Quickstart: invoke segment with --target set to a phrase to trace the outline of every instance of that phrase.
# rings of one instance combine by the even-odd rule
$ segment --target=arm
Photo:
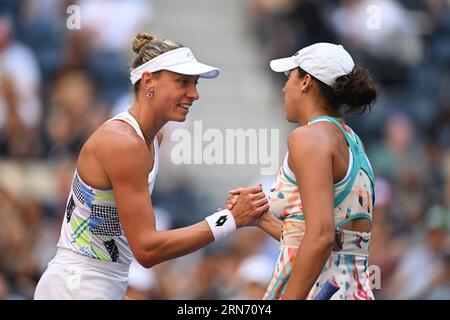
[[[264,214],[261,221],[258,225],[259,227],[269,235],[272,236],[275,240],[280,241],[282,228],[282,222],[274,216],[274,214],[269,211],[268,212]]]
[[[270,211],[266,211],[262,216],[260,220],[256,225],[268,234],[268,235],[272,236],[275,240],[280,241],[282,228],[282,222],[278,219]],[[227,200],[226,207],[231,210],[236,202],[238,196],[243,189],[244,188],[238,188],[230,191]]]
[[[121,224],[133,254],[141,265],[149,267],[175,257],[181,256],[196,250],[215,240],[207,222],[205,221],[183,228],[166,231],[157,231],[151,200],[149,196],[147,180],[151,162],[150,155],[142,140],[125,135],[114,138],[114,144],[105,144],[100,153],[99,159],[113,186],[115,198]],[[236,207],[232,211],[237,227],[245,225],[257,218],[268,208],[261,199],[260,195],[247,191],[238,200]]]
[[[288,146],[289,152],[289,165],[295,174],[299,187],[306,226],[305,234],[297,253],[291,275],[283,299],[305,299],[321,272],[331,252],[334,240],[334,216],[333,212],[334,206],[333,201],[334,197],[332,165],[332,148],[326,136],[318,128],[308,127],[302,127],[293,131],[289,138]]]

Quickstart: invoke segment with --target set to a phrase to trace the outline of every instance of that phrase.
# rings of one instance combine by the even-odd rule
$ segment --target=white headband
[[[160,55],[148,61],[130,72],[130,80],[133,85],[140,80],[144,72],[150,72],[150,73],[162,70],[166,70],[186,75],[197,75],[203,78],[214,78],[218,76],[221,71],[217,68],[198,62],[190,49],[186,47],[171,50]]]

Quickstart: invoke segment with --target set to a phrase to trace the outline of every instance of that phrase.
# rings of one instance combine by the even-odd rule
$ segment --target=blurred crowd
[[[346,119],[364,141],[376,174],[376,201],[371,245],[370,264],[379,267],[373,276],[382,278],[373,292],[378,299],[450,299],[450,89],[450,0],[322,0],[251,0],[248,4],[253,34],[258,38],[266,60],[290,55],[299,48],[320,41],[342,43],[356,59],[371,70],[380,90],[380,97],[370,114],[359,117],[347,114]],[[1,0],[0,5],[0,299],[32,299],[36,283],[54,253],[77,155],[83,143],[92,132],[112,115],[124,110],[131,100],[127,66],[130,56],[130,41],[138,31],[147,30],[155,13],[151,0],[22,0]],[[244,228],[225,241],[215,243],[196,253],[164,263],[147,271],[134,262],[131,267],[128,297],[136,299],[260,299],[270,280],[277,253],[277,243],[256,228]],[[154,200],[159,230],[173,228],[196,222],[175,212],[198,212],[202,201],[188,191],[191,181],[179,180],[170,193],[155,189]],[[67,7],[79,4],[82,14],[83,28],[71,30],[66,27]],[[280,86],[284,79],[273,73],[274,82]]]

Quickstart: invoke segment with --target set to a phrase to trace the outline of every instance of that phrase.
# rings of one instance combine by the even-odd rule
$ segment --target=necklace
[[[132,109],[130,108],[128,111],[129,114],[134,118],[138,125],[144,137],[144,139],[147,145],[149,145],[151,144],[152,140],[147,136],[145,131],[141,125],[136,115]]]

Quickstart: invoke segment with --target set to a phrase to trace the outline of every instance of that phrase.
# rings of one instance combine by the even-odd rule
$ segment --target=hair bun
[[[355,66],[350,74],[339,77],[333,86],[335,98],[339,105],[343,103],[347,105],[350,109],[346,112],[364,113],[368,109],[370,109],[376,100],[377,96],[377,89],[369,71],[360,65],[355,65]]]
[[[140,51],[143,46],[148,43],[152,41],[154,38],[155,37],[150,34],[145,32],[142,32],[138,34],[133,41],[132,46],[133,51],[137,54],[139,54]]]

